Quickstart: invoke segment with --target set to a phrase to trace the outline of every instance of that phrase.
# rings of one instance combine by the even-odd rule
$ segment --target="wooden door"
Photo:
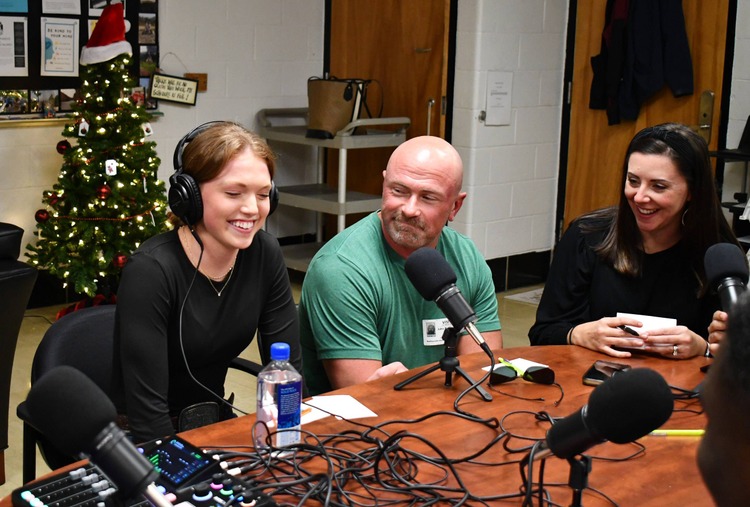
[[[715,95],[711,139],[708,147],[714,151],[717,146],[727,27],[728,0],[700,1],[682,1],[694,70],[694,92],[691,96],[674,98],[667,86],[644,104],[636,121],[624,121],[618,125],[608,126],[606,111],[588,109],[592,73],[590,58],[600,52],[602,30],[604,26],[606,1],[600,0],[578,0],[577,8],[569,135],[563,230],[571,220],[585,212],[617,203],[622,190],[620,181],[623,159],[627,145],[637,131],[648,126],[671,121],[697,126],[699,119],[699,103],[703,90],[711,90]]]
[[[450,0],[330,0],[330,75],[342,78],[354,77],[377,80],[369,86],[368,102],[371,113],[377,116],[382,99],[382,117],[409,117],[412,124],[407,131],[407,138],[427,134],[428,102],[433,101],[429,131],[431,135],[445,137],[445,118],[441,110],[447,87]],[[347,188],[351,190],[380,195],[382,187],[382,172],[394,148],[348,150],[347,167]],[[328,150],[327,182],[336,186],[338,178],[338,153],[334,150]],[[362,217],[356,215],[347,218],[347,225]]]

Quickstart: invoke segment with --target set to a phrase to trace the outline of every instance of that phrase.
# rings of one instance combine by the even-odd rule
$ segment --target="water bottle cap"
[[[271,346],[271,361],[288,361],[290,357],[290,347],[288,343],[282,342],[277,343],[273,343]]]

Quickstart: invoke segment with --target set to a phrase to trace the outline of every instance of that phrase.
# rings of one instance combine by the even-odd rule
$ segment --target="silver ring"
[[[673,345],[673,350],[672,354],[673,356],[677,356],[678,352],[678,347],[677,345]]]

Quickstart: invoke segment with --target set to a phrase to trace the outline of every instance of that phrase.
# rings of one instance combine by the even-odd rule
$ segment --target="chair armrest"
[[[237,357],[232,360],[229,367],[252,375],[257,377],[261,370],[262,370],[263,366],[259,364],[249,360],[243,358]]]

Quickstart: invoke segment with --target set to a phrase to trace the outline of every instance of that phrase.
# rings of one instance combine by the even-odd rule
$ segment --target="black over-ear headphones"
[[[203,214],[203,204],[198,184],[192,176],[183,172],[182,158],[185,147],[202,132],[215,125],[225,123],[224,121],[210,121],[197,126],[182,138],[176,146],[173,158],[175,173],[169,178],[170,186],[168,193],[168,203],[172,212],[184,222],[189,225],[193,225],[201,219]],[[269,194],[270,204],[269,216],[277,208],[279,199],[278,191],[273,180]]]

